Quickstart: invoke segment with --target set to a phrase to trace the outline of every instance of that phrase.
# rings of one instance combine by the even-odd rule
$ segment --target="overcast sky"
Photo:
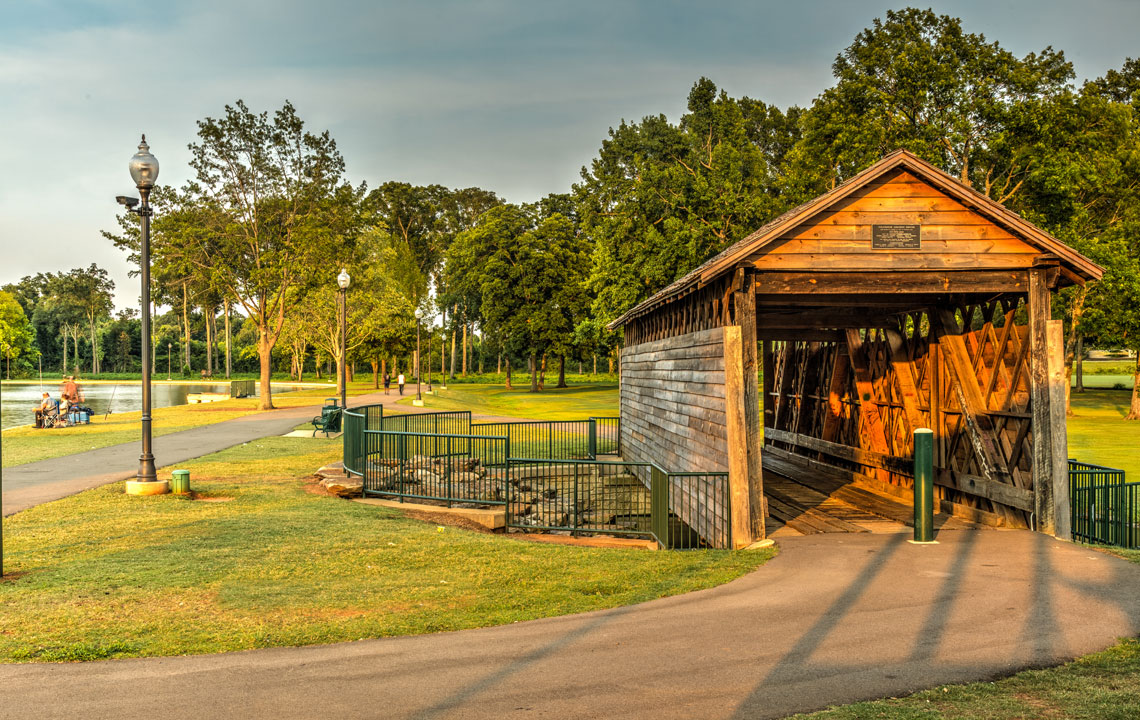
[[[861,29],[901,4],[852,0],[745,1],[501,0],[379,2],[326,0],[131,2],[124,0],[1,1],[0,15],[0,285],[28,274],[98,264],[112,273],[119,307],[137,304],[137,281],[127,279],[127,260],[98,234],[114,227],[114,195],[133,192],[126,165],[143,131],[161,164],[160,183],[181,185],[188,177],[188,143],[194,139],[197,119],[222,114],[224,105],[242,97],[253,110],[274,110],[289,98],[311,130],[329,129],[345,157],[350,180],[375,185],[388,180],[485,187],[516,203],[567,190],[597,151],[610,125],[662,112],[676,120],[693,81],[706,75],[734,96],[748,95],[782,106],[807,104],[831,83],[830,63]],[[1139,55],[1140,0],[938,2],[934,10],[962,18],[966,31],[979,32],[1020,56],[1051,45],[1064,51],[1082,81]]]

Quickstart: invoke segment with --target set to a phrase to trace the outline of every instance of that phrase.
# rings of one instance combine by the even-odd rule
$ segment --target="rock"
[[[516,518],[524,517],[531,514],[532,510],[532,506],[530,504],[526,503],[515,502],[508,505],[508,514]]]
[[[424,484],[431,484],[439,481],[439,476],[429,470],[420,469],[405,475],[405,482]]]
[[[350,478],[342,476],[338,478],[330,477],[321,483],[324,488],[330,493],[344,498],[357,497],[362,495],[363,484],[361,479],[357,478]]]
[[[481,478],[476,473],[468,471],[460,471],[452,473],[451,477],[451,482],[458,484],[464,484],[474,486],[480,484]]]
[[[323,478],[338,476],[343,476],[346,474],[343,467],[343,462],[338,461],[322,467],[316,471],[316,475]]]

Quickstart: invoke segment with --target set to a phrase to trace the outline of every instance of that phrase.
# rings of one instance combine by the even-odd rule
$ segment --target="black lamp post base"
[[[153,482],[157,481],[157,474],[154,461],[154,456],[148,453],[140,456],[140,460],[139,469],[136,478],[137,482]]]

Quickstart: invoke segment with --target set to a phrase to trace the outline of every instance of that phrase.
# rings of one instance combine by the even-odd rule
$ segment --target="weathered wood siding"
[[[899,170],[867,185],[791,230],[763,249],[756,266],[766,271],[789,270],[820,270],[850,268],[861,270],[1027,269],[1042,252],[941,191],[905,171]],[[909,224],[921,226],[921,249],[872,249],[872,226],[877,224]]]
[[[621,355],[621,419],[623,456],[627,461],[653,462],[671,472],[728,471],[723,334],[722,327],[625,347]]]

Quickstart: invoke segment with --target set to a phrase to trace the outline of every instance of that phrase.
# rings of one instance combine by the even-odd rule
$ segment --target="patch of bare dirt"
[[[492,534],[492,531],[483,526],[461,517],[440,513],[401,509],[402,513],[407,517],[425,522],[454,527],[479,533]]]
[[[0,576],[0,582],[13,582],[30,573],[28,571],[6,571],[1,578]]]

